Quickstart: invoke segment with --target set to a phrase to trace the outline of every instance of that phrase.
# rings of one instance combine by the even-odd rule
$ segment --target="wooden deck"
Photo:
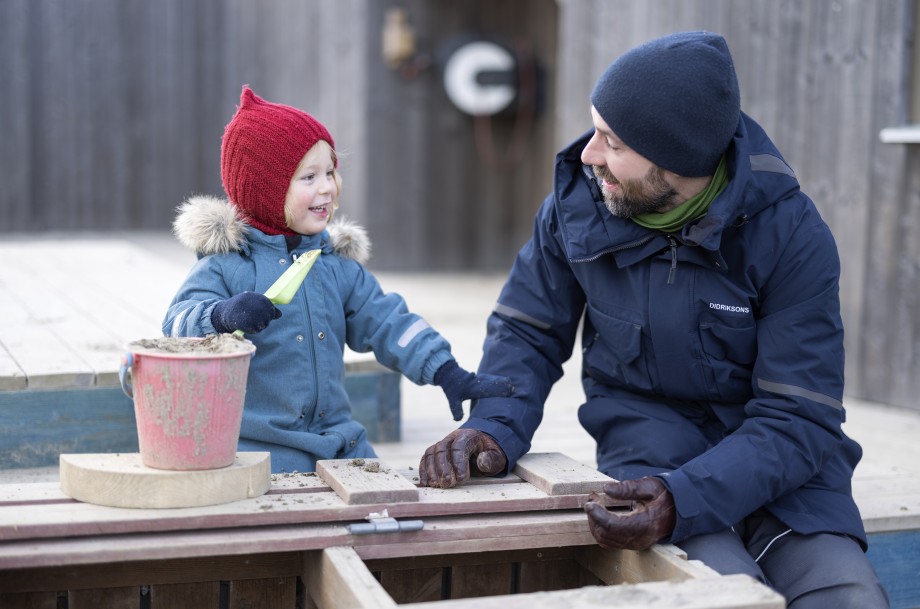
[[[102,238],[58,238],[6,239],[0,243],[0,392],[49,391],[69,387],[117,389],[117,369],[123,346],[132,340],[160,335],[160,320],[171,297],[195,259],[167,235],[136,234]],[[920,597],[920,460],[920,411],[900,409],[847,397],[844,402],[848,416],[845,430],[864,447],[864,457],[855,475],[854,492],[872,538],[871,555],[891,593],[894,606],[908,607]],[[411,309],[422,315],[450,341],[461,366],[474,369],[479,361],[487,316],[499,293],[503,276],[399,274],[378,274],[384,289],[404,295]],[[424,449],[456,427],[440,389],[430,386],[419,387],[403,379],[401,383],[401,441],[374,443],[380,457],[402,471],[416,466]],[[567,373],[550,395],[542,425],[534,440],[533,452],[559,452],[594,467],[594,442],[577,423],[577,408],[582,401],[577,354],[566,366]],[[0,469],[0,484],[56,482],[57,467]],[[18,428],[7,409],[0,435],[39,432],[46,421],[28,419],[29,413],[21,412],[24,428]],[[54,415],[66,421],[66,403]],[[98,452],[92,449],[57,452]]]

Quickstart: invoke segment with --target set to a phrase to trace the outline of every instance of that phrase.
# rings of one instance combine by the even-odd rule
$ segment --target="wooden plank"
[[[0,429],[0,469],[57,465],[61,453],[94,452],[136,452],[138,448],[136,425],[132,402],[116,387],[86,387],[61,389],[14,391],[0,391],[0,417],[5,423]]]
[[[388,570],[380,572],[379,579],[383,588],[397,604],[442,600],[442,588],[445,576],[445,569],[441,567],[431,567],[429,568]]]
[[[880,533],[920,529],[920,477],[904,474],[872,478],[854,479],[854,494],[867,533]]]
[[[296,578],[292,577],[276,578],[235,580],[230,582],[229,591],[229,609],[250,609],[254,607],[266,607],[274,609],[295,609],[296,589]]]
[[[498,551],[440,555],[436,554],[414,555],[382,559],[363,559],[369,570],[383,573],[389,570],[417,570],[423,568],[443,568],[471,564],[523,563],[554,562],[573,560],[582,552],[582,548],[577,546],[541,547],[536,543],[534,547],[511,551]]]
[[[263,495],[269,490],[271,483],[270,452],[239,452],[232,465],[218,469],[190,471],[174,471],[151,468],[143,465],[140,453],[110,454],[61,454],[60,459],[60,485],[64,493],[77,500],[99,505],[127,508],[182,508],[222,504]]]
[[[550,495],[566,495],[597,492],[602,492],[605,485],[614,480],[594,468],[574,460],[561,453],[531,453],[523,456],[518,462],[514,470],[515,474]]]
[[[321,551],[304,553],[302,578],[308,594],[319,609],[336,609],[347,607],[352,609],[396,607],[396,603],[373,576],[353,549],[345,547],[333,547]]]
[[[57,598],[57,592],[53,591],[48,591],[44,592],[16,593],[0,593],[0,607],[7,609],[57,609],[58,605]]]
[[[364,560],[381,559],[417,555],[468,554],[476,552],[494,552],[576,546],[595,546],[596,542],[589,530],[586,516],[581,511],[566,511],[492,515],[470,515],[426,520],[423,531],[401,534],[398,544],[386,535],[364,536],[354,539],[354,549]],[[481,558],[480,562],[489,562],[489,558]]]
[[[476,565],[458,565],[450,569],[450,599],[456,599],[502,595],[507,595],[511,593],[512,563],[498,563],[500,564]]]
[[[322,460],[317,462],[317,474],[349,505],[364,504],[412,502],[419,502],[419,490],[396,470],[378,459],[341,459],[339,460]]]
[[[15,259],[15,265],[3,271],[6,280],[13,287],[18,298],[29,305],[28,327],[41,326],[49,330],[74,354],[87,364],[94,374],[93,385],[98,374],[117,372],[125,342],[117,332],[124,324],[125,310],[112,311],[112,302],[96,302],[106,297],[97,294],[98,288],[86,279],[95,273],[79,251],[69,251],[66,262],[63,257],[50,262],[31,251],[36,244],[27,244],[5,253]],[[101,270],[113,269],[114,273],[107,276],[109,283],[118,272],[110,260]],[[75,274],[71,270],[71,264],[80,265],[83,271]],[[35,349],[44,348],[40,342],[29,346]],[[122,281],[117,281],[117,286],[126,287]],[[14,355],[23,356],[21,348]],[[99,248],[105,250],[110,248],[100,244]]]
[[[73,500],[61,491],[59,482],[34,482],[26,483],[0,484],[0,506],[13,506],[36,505],[44,503],[53,503],[72,502]]]
[[[455,600],[450,602],[451,609],[555,609],[559,607],[570,609],[597,609],[601,607],[628,607],[632,609],[658,609],[662,607],[680,607],[684,609],[782,609],[786,606],[784,598],[747,575],[730,575],[718,578],[695,579],[679,582],[657,582],[611,586],[586,587],[570,590]],[[414,604],[412,609],[443,609],[443,602]]]
[[[166,560],[138,560],[124,559],[102,564],[71,564],[55,567],[42,567],[0,571],[0,590],[22,593],[53,590],[72,590],[145,585],[164,586],[201,582],[295,576],[301,574],[300,551],[265,553],[252,553],[250,546],[250,553],[239,555],[219,555],[217,549],[210,556],[195,558],[174,558]]]
[[[69,592],[68,599],[68,609],[98,609],[103,606],[109,609],[140,609],[140,589],[136,586],[129,587],[107,588],[91,590],[74,590]]]
[[[421,531],[400,534],[395,540],[392,534],[351,536],[343,525],[325,524],[233,528],[231,532],[227,530],[193,530],[147,534],[101,535],[76,538],[13,541],[0,544],[0,587],[15,584],[14,569],[151,560],[216,556],[250,555],[255,547],[264,552],[286,552],[317,549],[342,545],[353,545],[363,558],[370,559],[496,551],[595,545],[583,511],[573,510],[564,512],[541,512],[502,515],[445,517],[425,519],[426,528]]]
[[[209,609],[219,607],[220,593],[220,583],[216,581],[203,582],[176,584],[163,584],[151,585],[149,590],[150,602],[150,609]]]
[[[389,516],[396,518],[427,518],[446,515],[512,513],[554,510],[573,510],[586,520],[581,508],[588,499],[587,495],[549,496],[527,483],[497,485],[469,486],[453,489],[418,489],[420,501],[412,502],[347,505],[335,492],[273,494],[226,504],[185,508],[165,508],[154,510],[123,509],[84,503],[48,503],[39,510],[23,510],[18,506],[0,506],[0,540],[7,541],[65,536],[72,537],[230,527],[249,527],[286,524],[365,520],[370,513],[388,511]]]
[[[698,561],[688,561],[685,554],[675,546],[658,544],[642,552],[623,550],[604,549],[596,545],[584,548],[580,558],[581,564],[608,585],[654,581],[677,581],[719,576],[716,572]]]
[[[3,338],[4,347],[26,376],[29,388],[38,389],[61,387],[87,387],[95,384],[95,372],[78,354],[74,353],[55,331],[53,319],[35,319],[29,311],[29,296],[18,295],[10,290],[0,290],[0,334]],[[2,268],[9,267],[5,263]]]

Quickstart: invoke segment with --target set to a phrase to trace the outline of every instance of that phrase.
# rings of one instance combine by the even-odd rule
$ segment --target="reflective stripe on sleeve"
[[[398,340],[398,346],[402,348],[406,346],[422,331],[430,327],[430,325],[423,319],[419,319],[408,328]]]
[[[816,402],[827,405],[839,410],[843,408],[842,402],[826,395],[793,385],[779,383],[768,381],[758,378],[757,384],[760,389],[773,393],[790,396],[803,397]]]
[[[497,303],[493,311],[510,318],[519,320],[534,326],[542,330],[546,330],[550,328],[550,325],[541,321],[522,312],[507,306],[500,303]]]

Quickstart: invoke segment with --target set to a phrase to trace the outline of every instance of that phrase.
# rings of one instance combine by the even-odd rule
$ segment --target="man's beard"
[[[601,187],[605,204],[611,214],[618,217],[627,218],[646,213],[666,211],[674,207],[674,203],[678,193],[664,178],[664,172],[660,167],[656,166],[651,167],[643,178],[636,180],[628,180],[618,181],[605,166],[593,166],[593,171],[599,180],[618,184],[619,188],[612,192]]]

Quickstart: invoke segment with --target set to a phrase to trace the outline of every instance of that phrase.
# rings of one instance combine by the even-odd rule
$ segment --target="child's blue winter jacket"
[[[452,358],[449,343],[420,317],[410,312],[401,295],[384,293],[374,276],[361,265],[370,248],[362,228],[341,221],[320,234],[298,238],[267,235],[234,219],[228,202],[206,197],[194,197],[184,204],[177,223],[195,227],[182,241],[197,251],[199,259],[170,305],[162,326],[165,335],[181,337],[202,336],[215,333],[210,314],[216,303],[244,291],[264,293],[298,256],[314,248],[323,250],[292,302],[277,306],[283,314],[260,333],[247,335],[257,348],[250,365],[239,450],[270,450],[273,472],[314,471],[316,460],[375,456],[362,425],[353,419],[344,384],[344,346],[356,352],[373,352],[379,362],[419,384],[430,384],[438,368]]]

